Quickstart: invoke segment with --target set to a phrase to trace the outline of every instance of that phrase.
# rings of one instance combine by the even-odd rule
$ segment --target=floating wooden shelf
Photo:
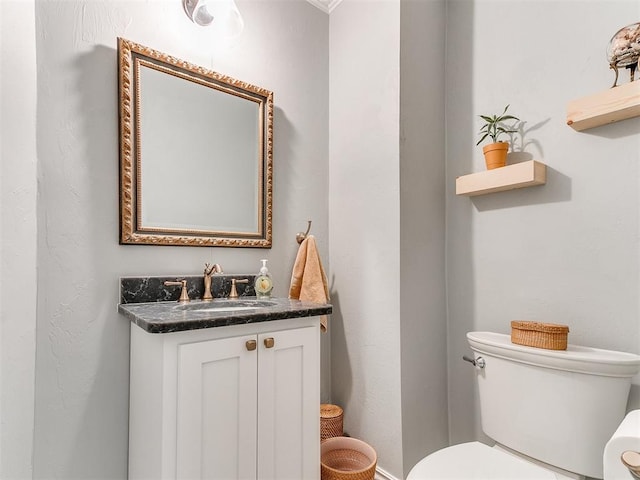
[[[579,131],[635,117],[640,115],[640,81],[633,81],[595,94],[570,101],[567,106],[567,124],[576,130]]]
[[[537,161],[532,160],[494,169],[458,177],[456,180],[456,195],[473,196],[515,189],[544,184],[546,183],[546,165]]]

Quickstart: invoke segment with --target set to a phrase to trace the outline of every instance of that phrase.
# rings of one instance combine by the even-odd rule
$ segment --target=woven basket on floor
[[[338,437],[343,435],[343,409],[337,405],[327,404],[321,404],[320,408],[321,424],[321,440],[333,437]]]
[[[562,325],[543,323],[528,321],[511,321],[511,342],[517,344],[553,350],[566,350],[569,329],[567,325]]]
[[[377,460],[377,455],[374,449],[366,443],[360,440],[349,437],[333,437],[324,441],[321,446],[321,480],[374,480]]]

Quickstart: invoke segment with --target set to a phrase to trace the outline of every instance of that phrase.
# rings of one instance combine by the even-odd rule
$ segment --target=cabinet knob
[[[257,344],[256,340],[249,340],[247,341],[246,342],[246,347],[248,351],[251,351],[256,350],[257,346]]]
[[[270,348],[274,347],[275,342],[273,337],[269,337],[264,339],[264,344],[266,348]]]

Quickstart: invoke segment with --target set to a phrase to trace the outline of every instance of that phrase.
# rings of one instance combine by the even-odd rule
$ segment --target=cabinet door
[[[261,480],[312,480],[320,478],[319,439],[320,372],[319,363],[319,328],[315,326],[258,335],[259,356],[258,375],[258,477]]]
[[[177,435],[177,450],[176,473],[178,479],[256,479],[256,465],[257,359],[258,349],[249,350],[247,342],[256,342],[256,335],[251,335],[179,345],[178,352]]]

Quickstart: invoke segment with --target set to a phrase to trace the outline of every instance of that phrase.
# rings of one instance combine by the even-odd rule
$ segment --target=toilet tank
[[[512,344],[508,335],[488,332],[468,332],[467,339],[472,350],[486,362],[484,368],[476,368],[483,431],[496,442],[538,460],[574,473],[597,478],[603,478],[603,453],[605,445],[624,417],[632,378],[640,369],[640,355],[571,345],[564,351],[548,350]]]

